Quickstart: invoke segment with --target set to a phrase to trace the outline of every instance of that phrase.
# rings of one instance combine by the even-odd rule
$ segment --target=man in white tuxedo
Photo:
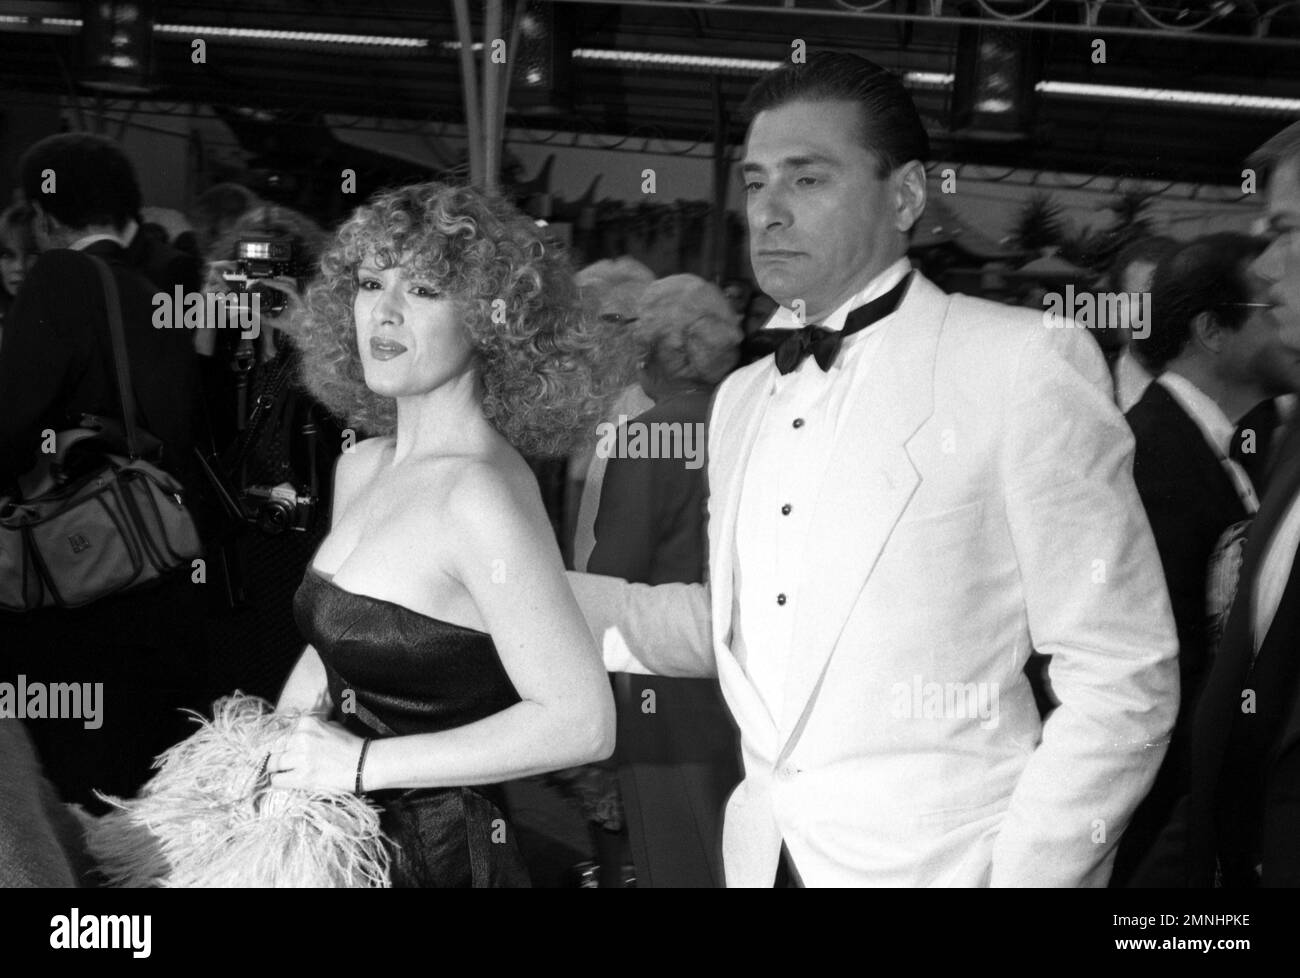
[[[1156,775],[1178,707],[1177,643],[1161,566],[1131,475],[1134,440],[1112,401],[1104,359],[1088,332],[1021,310],[943,292],[908,266],[908,234],[925,208],[928,141],[911,100],[895,77],[861,58],[837,53],[780,69],[757,83],[746,106],[752,118],[743,165],[753,263],[760,287],[782,305],[768,329],[815,324],[725,380],[714,399],[708,440],[710,585],[644,586],[578,573],[570,578],[611,670],[716,676],[741,734],[745,779],[728,802],[722,844],[728,886],[769,886],[786,874],[805,885],[1105,885],[1119,835]],[[1032,649],[1051,656],[1051,685],[1061,705],[1042,723],[1023,669]]]

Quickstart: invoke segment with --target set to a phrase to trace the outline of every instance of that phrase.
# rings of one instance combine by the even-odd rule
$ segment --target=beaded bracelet
[[[368,750],[371,743],[371,738],[364,738],[358,761],[355,780],[355,793],[359,795],[363,793],[362,780],[363,767]]]

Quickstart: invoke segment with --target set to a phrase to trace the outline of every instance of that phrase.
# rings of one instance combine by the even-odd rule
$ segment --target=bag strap
[[[118,290],[116,281],[107,263],[94,255],[86,254],[96,267],[100,277],[106,301],[112,351],[129,455],[132,461],[140,457],[136,412],[134,407],[135,399],[132,385]]]

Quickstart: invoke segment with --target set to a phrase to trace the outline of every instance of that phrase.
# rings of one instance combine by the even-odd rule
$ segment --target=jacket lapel
[[[744,473],[762,420],[766,413],[769,400],[767,394],[776,371],[772,357],[764,365],[737,379],[740,389],[726,392],[727,412],[714,412],[710,422],[715,432],[711,440],[718,446],[716,456],[709,459],[708,471],[710,498],[720,501],[713,505],[709,528],[711,609],[715,652],[733,659],[731,651],[735,542],[735,532]]]
[[[866,388],[855,393],[831,452],[831,459],[810,527],[794,629],[794,644],[786,681],[781,731],[787,738],[781,757],[791,750],[806,721],[839,636],[888,539],[921,480],[907,452],[907,443],[933,412],[933,376],[936,348],[951,299],[918,273],[898,311],[881,323],[889,324],[868,374],[857,382]]]

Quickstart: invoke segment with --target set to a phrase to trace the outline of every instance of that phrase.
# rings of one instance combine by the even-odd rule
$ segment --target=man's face
[[[889,177],[880,178],[878,162],[861,141],[860,107],[851,101],[810,101],[798,100],[760,112],[750,126],[742,170],[746,189],[751,261],[759,287],[783,306],[797,309],[801,299],[806,319],[815,321],[832,310],[904,253],[905,243],[897,223],[897,196]]]
[[[1253,264],[1253,271],[1268,283],[1267,300],[1275,305],[1274,312],[1286,344],[1300,351],[1300,157],[1294,157],[1278,167],[1269,184],[1266,207],[1266,217],[1272,242]]]
[[[1229,333],[1223,351],[1223,368],[1232,381],[1257,387],[1265,397],[1300,392],[1300,321],[1286,323],[1279,315],[1280,307],[1246,309],[1248,316],[1236,332]],[[1267,304],[1272,283],[1253,275],[1248,275],[1251,287],[1249,302]]]

